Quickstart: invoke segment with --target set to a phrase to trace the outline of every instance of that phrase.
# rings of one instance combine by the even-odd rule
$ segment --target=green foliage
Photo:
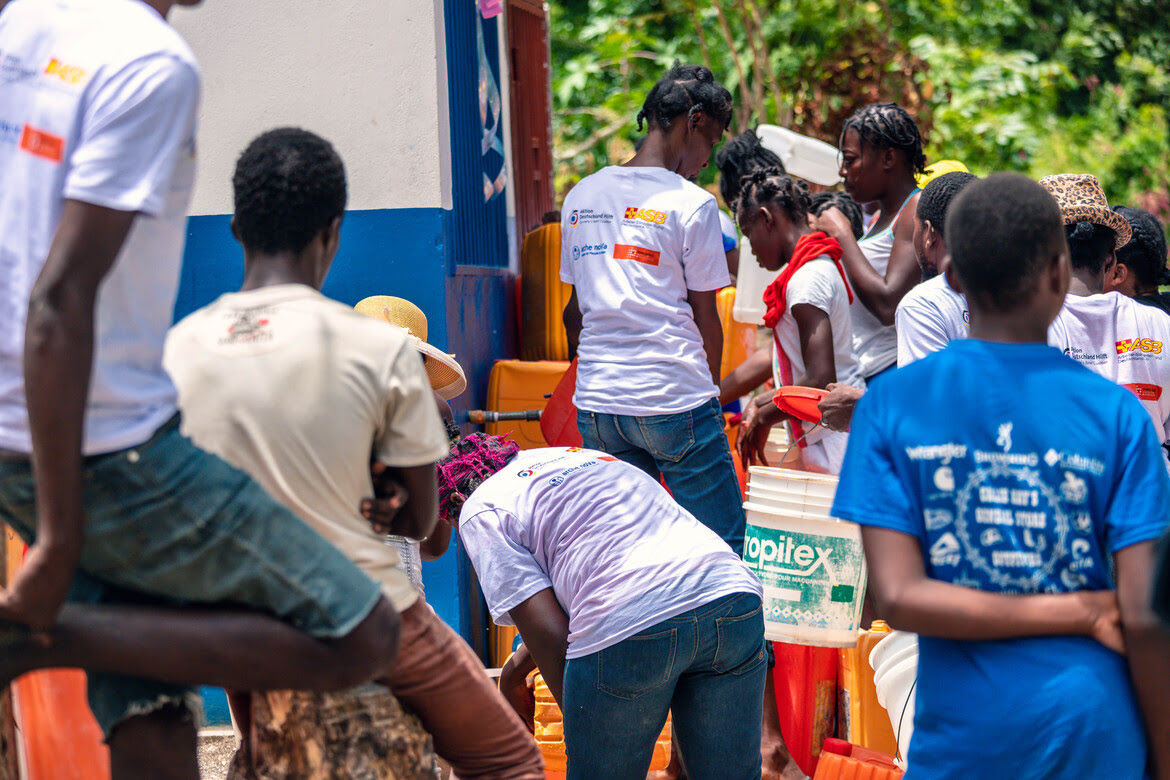
[[[1092,172],[1101,179],[1111,200],[1144,206],[1170,222],[1170,21],[1164,0],[905,0],[864,0],[855,4],[829,0],[553,0],[551,8],[557,183],[560,192],[586,173],[627,158],[638,135],[633,120],[649,87],[675,59],[708,64],[734,96],[738,107],[732,133],[766,120],[834,143],[842,120],[858,106],[877,100],[897,100],[917,116],[928,142],[928,157],[962,159],[973,171],[1016,170],[1038,177],[1053,172]],[[700,182],[711,183],[716,173],[708,168]]]

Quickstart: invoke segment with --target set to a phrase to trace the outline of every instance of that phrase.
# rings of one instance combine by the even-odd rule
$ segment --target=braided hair
[[[806,223],[811,203],[807,187],[803,182],[794,179],[775,167],[753,171],[741,181],[741,193],[737,208],[737,220],[740,225],[748,224],[766,206],[773,205],[782,209],[794,223]]]
[[[978,177],[967,172],[955,171],[940,176],[932,181],[923,189],[917,205],[916,214],[919,220],[930,223],[940,236],[944,236],[946,215],[949,205],[960,191]]]
[[[700,111],[719,123],[725,130],[730,123],[732,115],[732,100],[730,92],[716,81],[711,71],[705,67],[693,64],[680,64],[677,60],[672,67],[650,90],[640,111],[637,115],[637,130],[642,131],[644,121],[650,126],[656,125],[663,130],[667,129],[675,118],[685,115],[689,118]]]
[[[840,138],[842,146],[846,132],[853,130],[857,132],[862,141],[878,149],[892,148],[903,151],[913,173],[920,174],[925,172],[926,158],[923,149],[923,140],[914,119],[902,108],[895,103],[874,103],[859,109],[844,123]]]
[[[734,211],[736,202],[740,195],[741,182],[745,176],[758,169],[776,168],[782,173],[786,172],[780,157],[774,152],[765,148],[754,130],[749,129],[722,144],[715,155],[715,163],[720,173],[719,189],[724,202]]]
[[[1070,255],[1070,263],[1074,269],[1085,269],[1094,276],[1102,271],[1110,253],[1115,247],[1116,233],[1113,229],[1103,225],[1082,221],[1064,226]]]
[[[438,510],[439,518],[455,524],[466,500],[483,482],[502,469],[519,451],[518,445],[505,437],[474,433],[453,443],[449,454],[436,464],[439,503]]]
[[[1112,209],[1125,218],[1132,228],[1132,239],[1116,252],[1117,261],[1126,265],[1136,275],[1139,288],[1145,288],[1170,284],[1170,271],[1167,267],[1167,240],[1162,224],[1154,215],[1141,209],[1118,206]]]
[[[300,252],[333,220],[344,215],[347,196],[345,170],[341,159],[331,144],[313,133],[297,128],[279,128],[264,133],[253,140],[238,159],[233,178],[235,225],[244,248],[271,254],[284,251]]]
[[[824,191],[811,196],[809,212],[817,217],[830,208],[837,208],[849,219],[854,239],[860,239],[864,234],[864,227],[861,209],[854,199],[844,192],[838,191]]]

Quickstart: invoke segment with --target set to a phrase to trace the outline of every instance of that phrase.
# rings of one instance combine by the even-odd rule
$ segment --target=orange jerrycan
[[[110,775],[108,750],[103,742],[103,735],[88,706],[85,673],[75,669],[52,669],[25,674],[11,686],[17,731],[17,747],[23,780],[108,780]],[[23,555],[24,545],[11,529],[4,528],[4,569],[9,581],[19,567]]]
[[[900,780],[904,773],[894,762],[891,756],[837,739],[830,738],[825,741],[813,780]]]
[[[553,393],[569,366],[566,361],[536,361],[500,360],[493,365],[489,378],[487,404],[489,410],[499,412],[511,412],[535,410],[544,410],[549,396]],[[538,421],[507,421],[485,424],[485,432],[494,435],[512,434],[511,438],[523,449],[529,449],[547,446]]]
[[[874,673],[868,662],[869,654],[878,643],[892,631],[884,621],[874,620],[868,631],[860,631],[857,647],[840,649],[838,720],[838,737],[854,745],[874,750],[887,755],[897,755],[898,745],[886,710],[878,702],[874,679]]]
[[[735,287],[726,287],[718,291],[716,299],[717,309],[723,329],[723,352],[721,358],[721,376],[725,377],[748,358],[755,351],[757,329],[755,325],[742,323],[733,319],[733,310],[737,292]]]
[[[539,672],[533,674],[535,699],[534,735],[545,762],[545,772],[547,780],[564,780],[567,766],[564,741],[563,718],[561,711]],[[648,771],[657,771],[665,769],[670,762],[671,744],[671,719],[668,713],[664,727],[656,741]],[[614,724],[615,728],[620,728],[620,724]]]
[[[561,224],[545,224],[524,236],[520,257],[520,334],[521,356],[526,360],[568,360],[568,344],[562,316],[571,294],[571,286],[560,281]]]
[[[802,645],[783,642],[774,642],[775,658],[774,679],[776,700],[783,740],[794,760],[803,773],[811,777],[816,773],[818,759],[825,739],[833,736],[835,722],[837,695],[836,691],[839,659],[837,648]]]

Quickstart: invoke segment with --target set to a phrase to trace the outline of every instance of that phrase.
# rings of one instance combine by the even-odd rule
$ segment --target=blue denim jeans
[[[585,447],[603,451],[643,470],[656,480],[662,477],[677,503],[726,541],[738,555],[742,555],[746,521],[742,505],[743,500],[727,441],[721,409],[715,398],[688,412],[639,417],[578,410],[578,425]]]
[[[675,739],[687,776],[693,780],[754,780],[761,776],[761,718],[766,674],[764,628],[760,598],[753,594],[733,594],[664,621],[599,652],[567,661],[563,682],[564,724],[568,780],[645,778],[655,741],[671,711]]]

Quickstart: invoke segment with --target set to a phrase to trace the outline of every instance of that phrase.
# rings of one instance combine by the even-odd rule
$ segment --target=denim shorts
[[[226,604],[272,614],[317,639],[339,638],[350,633],[371,611],[380,597],[380,586],[294,514],[271,498],[245,473],[197,447],[180,434],[177,416],[142,446],[85,459],[84,472],[85,537],[78,571],[69,600],[76,603],[180,606]],[[128,716],[147,713],[169,703],[183,704],[192,700],[190,688],[100,673],[88,674],[90,706],[107,737],[115,725]],[[35,485],[28,461],[0,461],[0,516],[30,545],[36,538]]]

